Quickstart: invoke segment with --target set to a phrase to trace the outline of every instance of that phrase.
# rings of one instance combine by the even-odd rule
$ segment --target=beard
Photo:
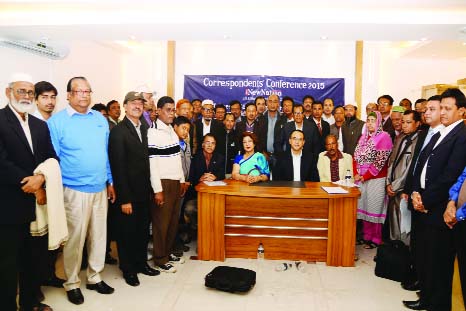
[[[355,117],[357,116],[352,116],[350,117],[345,117],[345,122],[350,123],[357,118]]]
[[[35,111],[36,107],[31,100],[22,99],[18,101],[14,97],[12,93],[10,103],[17,112],[22,113],[32,113]]]

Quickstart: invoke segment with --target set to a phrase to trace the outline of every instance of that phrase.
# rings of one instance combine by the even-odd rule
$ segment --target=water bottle
[[[349,187],[351,183],[351,176],[352,178],[351,173],[349,169],[346,171],[345,178],[345,185]]]
[[[257,250],[257,257],[258,261],[263,261],[264,259],[264,248],[262,243],[260,243]]]

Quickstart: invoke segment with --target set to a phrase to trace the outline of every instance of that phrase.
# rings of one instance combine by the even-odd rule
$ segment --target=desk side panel
[[[202,193],[198,193],[198,259],[203,260],[208,260],[225,261],[225,245],[224,241],[225,225],[225,195],[220,194]]]

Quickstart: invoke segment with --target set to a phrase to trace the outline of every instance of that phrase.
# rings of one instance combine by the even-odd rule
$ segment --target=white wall
[[[283,41],[179,41],[176,43],[175,96],[179,100],[183,95],[183,89],[184,75],[206,74],[211,75],[277,75],[295,77],[326,78],[345,78],[345,100],[354,101],[355,42],[312,41],[306,42]]]
[[[35,81],[47,80],[56,86],[58,90],[58,100],[57,109],[63,108],[66,104],[66,85],[69,79],[74,76],[85,76],[89,81],[93,90],[92,99],[94,103],[99,102],[107,103],[111,99],[121,99],[123,95],[122,86],[122,53],[108,46],[88,41],[78,41],[69,43],[70,49],[70,53],[64,60],[53,60],[18,50],[0,47],[1,72],[0,77],[0,86],[2,89],[7,86],[9,76],[15,72],[23,72],[31,74]],[[4,92],[2,92],[0,102],[1,106],[5,105],[7,100]]]

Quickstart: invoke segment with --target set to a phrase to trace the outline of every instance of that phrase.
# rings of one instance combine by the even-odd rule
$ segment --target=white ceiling
[[[55,0],[43,1],[32,0],[26,1],[0,1],[0,38],[9,38],[39,42],[44,40],[59,41],[85,40],[102,41],[132,40],[142,42],[160,40],[320,40],[418,41],[423,40],[422,49],[418,46],[407,50],[414,57],[432,57],[435,50],[438,55],[448,58],[457,58],[466,57],[466,46],[462,44],[466,39],[466,0],[328,0],[324,1],[272,0],[265,1],[248,0],[199,0],[195,1],[181,0],[160,1],[140,0],[103,0],[59,1]],[[448,46],[439,42],[449,41]]]

